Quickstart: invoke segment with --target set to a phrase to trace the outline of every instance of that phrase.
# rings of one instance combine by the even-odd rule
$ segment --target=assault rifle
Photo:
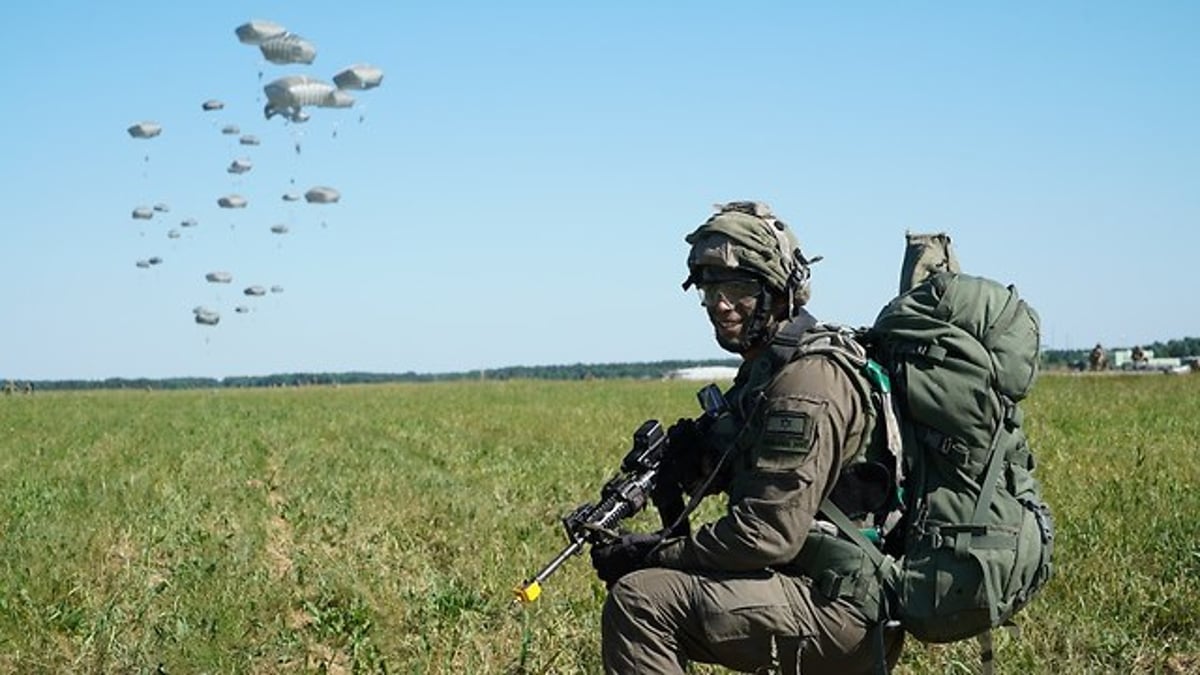
[[[621,534],[615,529],[619,522],[639,513],[651,498],[655,498],[665,528],[677,527],[683,519],[684,508],[681,494],[666,498],[654,493],[664,461],[669,451],[668,437],[658,420],[647,420],[633,433],[633,445],[621,462],[620,470],[602,487],[599,503],[583,503],[561,520],[569,542],[553,559],[531,578],[513,590],[517,601],[527,604],[533,602],[541,595],[541,584],[571,557],[581,552],[585,544],[602,545],[617,539]],[[715,385],[710,384],[696,394],[707,416],[714,416],[726,407],[724,397]]]

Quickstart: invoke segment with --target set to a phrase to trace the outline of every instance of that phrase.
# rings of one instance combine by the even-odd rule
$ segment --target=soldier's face
[[[742,353],[747,347],[743,335],[745,324],[753,315],[762,291],[761,283],[753,280],[736,279],[719,282],[700,284],[698,288],[709,319],[714,328],[715,337],[719,345],[728,351]]]

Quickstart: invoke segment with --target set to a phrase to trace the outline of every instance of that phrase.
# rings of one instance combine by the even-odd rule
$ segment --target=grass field
[[[518,381],[325,388],[159,392],[133,391],[13,395],[0,400],[0,672],[169,673],[598,673],[599,610],[605,593],[584,558],[573,560],[547,583],[542,599],[525,612],[511,605],[511,588],[553,556],[565,542],[557,518],[595,493],[626,451],[631,431],[648,416],[668,420],[694,413],[694,383],[615,381],[555,382]],[[1200,377],[1062,377],[1044,377],[1025,407],[1043,484],[1057,519],[1056,577],[1021,618],[1022,636],[998,638],[998,672],[1200,672]],[[973,672],[979,655],[973,642],[933,648],[909,640],[900,673]]]

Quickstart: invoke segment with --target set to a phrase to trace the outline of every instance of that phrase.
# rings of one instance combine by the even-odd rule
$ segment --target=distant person
[[[1148,361],[1146,354],[1142,347],[1139,345],[1133,348],[1131,355],[1131,359],[1135,367],[1143,367]]]
[[[695,285],[719,346],[743,359],[733,386],[725,393],[727,408],[707,424],[682,419],[668,431],[674,464],[664,469],[656,500],[688,495],[729,494],[725,515],[692,531],[685,523],[670,532],[626,534],[610,544],[592,547],[592,564],[609,589],[602,616],[602,655],[606,673],[685,674],[689,662],[713,663],[746,672],[861,673],[897,663],[902,647],[902,632],[884,626],[881,581],[863,551],[850,541],[827,534],[832,525],[818,518],[818,508],[848,465],[865,458],[873,414],[864,397],[865,377],[826,354],[805,353],[792,360],[782,359],[817,323],[804,307],[810,296],[809,264],[790,229],[761,202],[727,203],[690,235],[685,289]]]
[[[1091,351],[1089,355],[1089,368],[1093,371],[1101,371],[1107,369],[1107,355],[1101,343],[1097,343]]]

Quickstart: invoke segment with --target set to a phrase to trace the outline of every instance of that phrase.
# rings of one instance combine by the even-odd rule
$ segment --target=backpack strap
[[[771,339],[768,348],[768,354],[771,367],[773,371],[777,371],[784,365],[793,359],[801,343],[803,334],[817,325],[817,319],[802,307],[793,319],[781,327]]]
[[[892,580],[893,576],[888,571],[892,563],[891,559],[884,555],[858,528],[842,510],[827,497],[820,502],[819,511],[843,534],[859,547],[875,567],[880,583],[880,609],[882,617],[873,628],[878,656],[875,667],[875,675],[887,675],[888,670],[883,632],[889,621],[891,614],[887,601],[893,588]]]

